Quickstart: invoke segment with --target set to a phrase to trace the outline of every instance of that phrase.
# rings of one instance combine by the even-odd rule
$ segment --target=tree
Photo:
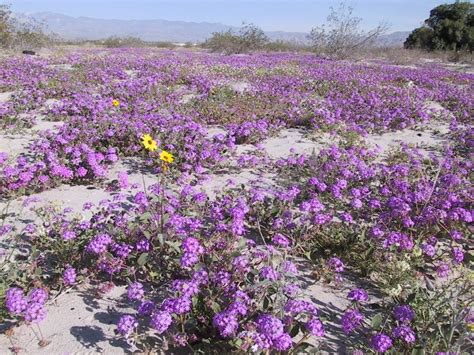
[[[414,30],[408,37],[404,43],[404,47],[409,49],[416,48],[432,48],[433,46],[434,33],[433,29],[426,27],[421,27]]]
[[[251,51],[261,49],[267,44],[269,40],[262,29],[252,24],[245,24],[245,22],[239,31],[239,36],[241,40],[244,51]]]
[[[410,34],[404,44],[405,48],[411,49],[418,48],[428,50],[468,50],[472,52],[474,48],[474,5],[466,1],[457,1],[452,4],[446,4],[440,5],[431,10],[429,18],[425,20],[424,26],[416,29]]]
[[[379,24],[377,27],[369,31],[360,30],[361,18],[354,16],[354,9],[343,0],[337,8],[330,7],[330,13],[327,18],[327,23],[323,26],[312,28],[309,38],[312,43],[313,47],[316,52],[338,58],[343,58],[347,57],[355,51],[363,48],[369,46],[374,43],[377,38],[387,30],[388,25],[384,23]]]

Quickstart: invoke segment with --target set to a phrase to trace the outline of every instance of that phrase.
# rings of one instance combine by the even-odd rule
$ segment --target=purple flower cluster
[[[412,321],[415,317],[415,313],[411,307],[407,305],[399,305],[394,308],[393,313],[394,317],[400,322],[404,323],[408,323]]]
[[[386,334],[380,333],[381,334],[374,335],[371,339],[370,343],[373,350],[381,353],[385,353],[387,351],[392,347],[393,343],[392,339],[388,336]]]
[[[338,258],[337,257],[333,257],[329,259],[327,263],[328,267],[334,272],[339,273],[343,272],[345,267],[344,263]]]
[[[158,334],[162,334],[163,333],[169,328],[172,323],[173,320],[171,314],[165,311],[157,311],[159,312],[154,312],[151,317],[151,323],[150,323],[152,327]]]
[[[360,302],[367,302],[369,299],[368,295],[366,291],[362,289],[357,288],[352,290],[351,290],[348,295],[347,298],[353,301]]]
[[[126,337],[130,336],[133,332],[138,326],[138,322],[137,322],[136,318],[130,315],[123,315],[119,320],[117,327],[118,331],[122,336]]]
[[[42,321],[46,318],[46,311],[44,306],[48,298],[48,294],[46,290],[41,288],[36,288],[30,291],[27,297],[22,289],[13,287],[7,290],[5,297],[6,308],[11,314],[23,317],[27,322],[38,323]]]
[[[364,317],[357,309],[348,309],[350,310],[346,310],[344,314],[342,315],[341,322],[343,329],[344,333],[348,334],[361,327],[363,323]]]
[[[101,254],[107,251],[108,247],[113,241],[111,237],[109,235],[105,234],[100,234],[90,241],[90,242],[87,247],[87,250],[92,253],[97,254]]]
[[[257,330],[260,336],[265,338],[267,343],[273,348],[278,351],[285,351],[291,348],[292,344],[292,339],[290,335],[284,332],[284,326],[281,320],[269,314],[261,314],[256,320]]]
[[[128,299],[132,301],[141,301],[144,297],[145,292],[142,284],[138,282],[133,282],[135,283],[132,283],[128,286],[127,291]]]

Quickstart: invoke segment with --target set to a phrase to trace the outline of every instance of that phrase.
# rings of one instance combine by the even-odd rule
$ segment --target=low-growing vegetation
[[[224,56],[193,52],[168,53],[147,48],[99,49],[106,56],[90,55],[93,50],[72,52],[62,57],[3,58],[0,68],[0,92],[14,92],[0,106],[2,130],[29,135],[39,119],[53,127],[39,132],[19,155],[0,152],[1,238],[3,250],[0,263],[0,318],[13,324],[6,333],[13,351],[18,351],[15,322],[41,329],[48,321],[49,302],[69,290],[93,284],[99,297],[114,287],[125,287],[128,310],[117,317],[117,337],[128,341],[121,351],[207,353],[224,352],[257,353],[349,352],[356,353],[468,353],[472,347],[472,162],[468,152],[472,150],[473,76],[435,66],[397,67],[382,63],[361,64],[317,58],[309,54],[266,54]],[[370,144],[370,138],[410,131],[444,124],[449,127],[442,144],[426,149],[401,143],[382,153]],[[41,203],[37,199],[60,187],[68,190],[87,185],[111,195],[105,200],[73,206]],[[289,151],[298,141],[287,143],[285,154],[274,157],[280,147],[267,148],[270,141],[295,131],[307,137],[330,137],[312,142],[312,152]],[[255,181],[216,183],[223,171],[257,173],[272,180],[268,187]],[[343,293],[344,306],[336,310],[323,301],[315,285],[333,295]],[[19,203],[34,214],[31,220],[22,217],[23,212],[11,209]],[[47,333],[39,334],[40,346],[51,346]],[[126,162],[131,166],[109,175],[111,170]],[[443,110],[434,112],[428,104],[436,101]],[[207,178],[215,191],[206,190]],[[339,338],[339,348],[331,342]]]

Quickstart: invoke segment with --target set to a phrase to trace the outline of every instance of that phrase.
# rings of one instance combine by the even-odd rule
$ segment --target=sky
[[[268,31],[280,30],[285,31],[308,32],[314,27],[323,24],[328,14],[330,6],[337,6],[340,0],[202,0],[59,0],[0,0],[0,4],[10,4],[13,11],[25,13],[42,12],[54,12],[76,17],[82,16],[107,19],[159,19],[201,22],[216,22],[230,25],[239,26],[242,22],[253,23]],[[442,3],[453,2],[449,0],[351,0],[347,2],[352,5],[355,10],[355,15],[363,19],[361,27],[368,30],[384,20],[391,26],[389,32],[411,30],[417,27],[428,17],[430,9]]]

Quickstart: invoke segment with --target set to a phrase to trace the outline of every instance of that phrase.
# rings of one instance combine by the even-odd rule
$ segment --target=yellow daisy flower
[[[119,100],[115,99],[112,100],[112,104],[114,107],[118,107],[120,104]]]
[[[170,153],[164,150],[160,153],[159,159],[167,163],[172,163],[174,160],[174,156]]]
[[[156,150],[157,150],[157,144],[155,140],[148,134],[144,134],[141,139],[142,139],[142,143],[145,149],[146,149],[152,152]]]

